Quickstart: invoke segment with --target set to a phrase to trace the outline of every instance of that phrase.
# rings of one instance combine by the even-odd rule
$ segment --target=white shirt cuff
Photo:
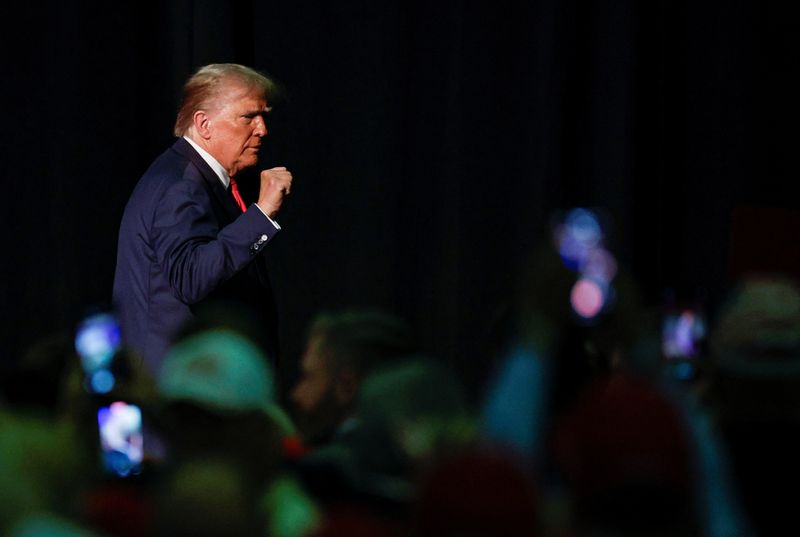
[[[276,229],[280,230],[282,229],[280,225],[268,215],[267,214],[261,207],[254,203],[253,205],[257,207],[268,220],[274,225]]]

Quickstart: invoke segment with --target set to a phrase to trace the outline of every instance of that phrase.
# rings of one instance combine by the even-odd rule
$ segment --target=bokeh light
[[[578,274],[578,280],[572,288],[570,296],[572,308],[576,314],[584,320],[592,320],[609,307],[615,294],[612,282],[616,275],[618,268],[616,259],[604,246],[605,238],[600,219],[594,211],[584,208],[576,208],[568,211],[561,223],[554,228],[553,235],[561,260],[567,268]]]
[[[75,347],[81,359],[82,366],[88,375],[99,369],[107,367],[120,345],[121,337],[119,326],[114,317],[108,314],[97,314],[86,319],[78,328],[75,340]]]
[[[571,303],[574,311],[584,319],[591,319],[597,316],[602,310],[605,303],[605,294],[599,283],[587,278],[581,278],[574,285],[571,292]]]
[[[571,229],[574,236],[581,242],[587,245],[597,245],[602,239],[603,235],[599,220],[595,213],[587,209],[581,208],[577,208],[570,211],[565,218],[565,225]]]
[[[561,258],[567,267],[574,271],[580,271],[594,250],[601,246],[603,238],[602,228],[596,215],[588,209],[578,208],[568,212],[563,222],[555,231],[555,237]]]
[[[609,284],[616,274],[617,270],[617,265],[616,261],[609,251],[603,248],[595,248],[589,252],[584,266],[582,272],[584,275],[605,283]]]
[[[89,381],[90,385],[90,390],[95,393],[102,394],[107,394],[112,390],[115,384],[115,379],[112,373],[106,369],[100,369],[92,374]]]

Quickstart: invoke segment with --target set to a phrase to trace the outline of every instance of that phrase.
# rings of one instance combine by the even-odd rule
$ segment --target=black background
[[[267,253],[282,315],[283,354],[289,364],[296,360],[307,323],[317,311],[353,306],[380,306],[409,320],[426,349],[455,365],[469,382],[479,381],[490,340],[489,321],[507,300],[518,265],[543,232],[552,209],[581,205],[605,206],[616,220],[618,256],[640,280],[649,302],[658,302],[666,288],[700,291],[716,301],[741,269],[767,263],[794,270],[797,266],[794,150],[798,142],[797,9],[784,2],[738,1],[675,2],[671,1],[387,2],[368,0],[326,2],[184,1],[166,2],[30,2],[2,8],[0,34],[3,59],[0,175],[3,179],[2,360],[6,367],[34,340],[56,330],[69,330],[88,308],[109,304],[118,225],[128,194],[151,161],[169,144],[181,83],[202,64],[229,61],[247,64],[270,74],[285,87],[285,98],[275,103],[263,159],[264,166],[285,165],[293,171],[296,185],[279,218],[284,230]]]

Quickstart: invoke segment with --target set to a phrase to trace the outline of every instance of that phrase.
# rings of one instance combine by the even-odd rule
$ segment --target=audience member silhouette
[[[607,379],[599,379],[583,389],[571,410],[559,419],[554,442],[554,459],[568,487],[577,535],[650,536],[670,536],[697,535],[700,525],[694,506],[693,464],[690,431],[679,408],[653,385],[638,378],[617,374]]]
[[[448,454],[474,441],[474,423],[466,404],[462,388],[450,371],[429,357],[417,357],[373,373],[363,381],[354,412],[357,421],[352,430],[313,452],[301,460],[298,469],[308,490],[337,521],[341,513],[352,513],[354,509],[362,510],[367,518],[374,517],[398,531],[406,526],[419,479]]]
[[[739,486],[744,508],[758,535],[765,536],[793,534],[800,530],[800,521],[794,514],[794,496],[790,492],[800,478],[798,458],[800,451],[800,285],[794,278],[780,274],[752,274],[743,277],[732,289],[719,311],[711,336],[711,353],[707,379],[706,401],[722,433],[728,447],[735,479]]]
[[[362,309],[320,314],[313,320],[308,332],[305,349],[301,360],[299,378],[290,393],[290,401],[293,407],[293,415],[306,445],[310,447],[323,445],[353,425],[352,414],[362,381],[372,372],[410,355],[414,349],[409,328],[399,319],[381,311]]]
[[[234,503],[245,497],[248,505],[238,505],[238,513],[245,518],[236,520],[245,535],[253,528],[258,498],[269,486],[279,469],[282,455],[281,442],[286,432],[276,400],[273,371],[260,350],[247,338],[230,330],[220,329],[192,334],[176,343],[169,351],[157,378],[157,391],[162,402],[159,425],[167,447],[168,467],[162,480],[155,512],[155,526],[159,534],[191,534],[197,527],[188,519],[186,528],[180,529],[180,520],[175,518],[176,511],[204,509],[203,493],[213,492],[212,476],[219,476],[226,488],[218,501]],[[224,527],[207,525],[205,535],[226,535]]]
[[[327,537],[368,535],[374,537],[495,535],[500,536],[741,537],[791,534],[798,524],[792,516],[791,495],[778,494],[796,482],[800,412],[800,284],[781,275],[749,276],[733,289],[714,324],[703,382],[689,385],[664,376],[656,316],[644,305],[636,282],[597,238],[585,251],[565,250],[564,233],[540,244],[522,273],[514,300],[496,333],[504,338],[488,357],[483,405],[471,408],[459,379],[436,358],[419,353],[404,322],[382,311],[358,309],[316,315],[309,328],[299,373],[294,385],[281,385],[257,327],[219,303],[210,306],[182,331],[153,379],[130,354],[120,350],[113,361],[118,382],[108,393],[91,392],[69,336],[44,340],[18,360],[18,384],[6,382],[0,412],[0,530],[9,535],[148,535]],[[97,408],[112,401],[134,402],[143,409],[148,458],[140,474],[122,478],[103,474],[98,460]],[[291,413],[281,408],[281,394],[285,394]],[[578,223],[586,224],[587,213],[578,213]]]

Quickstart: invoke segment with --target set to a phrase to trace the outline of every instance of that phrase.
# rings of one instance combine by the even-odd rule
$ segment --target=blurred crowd
[[[586,213],[572,215],[530,256],[504,318],[503,339],[486,357],[485,380],[478,397],[470,397],[450,364],[420,347],[409,324],[389,312],[365,309],[320,312],[309,325],[297,375],[284,383],[248,325],[226,306],[185,328],[155,376],[146,372],[137,357],[120,348],[104,358],[97,376],[72,335],[44,338],[21,356],[0,397],[0,532],[13,536],[273,536],[277,537],[680,536],[719,537],[793,535],[799,526],[793,514],[800,402],[800,284],[787,274],[748,274],[731,286],[723,302],[669,312],[644,302],[638,285],[597,235],[603,223]]]

